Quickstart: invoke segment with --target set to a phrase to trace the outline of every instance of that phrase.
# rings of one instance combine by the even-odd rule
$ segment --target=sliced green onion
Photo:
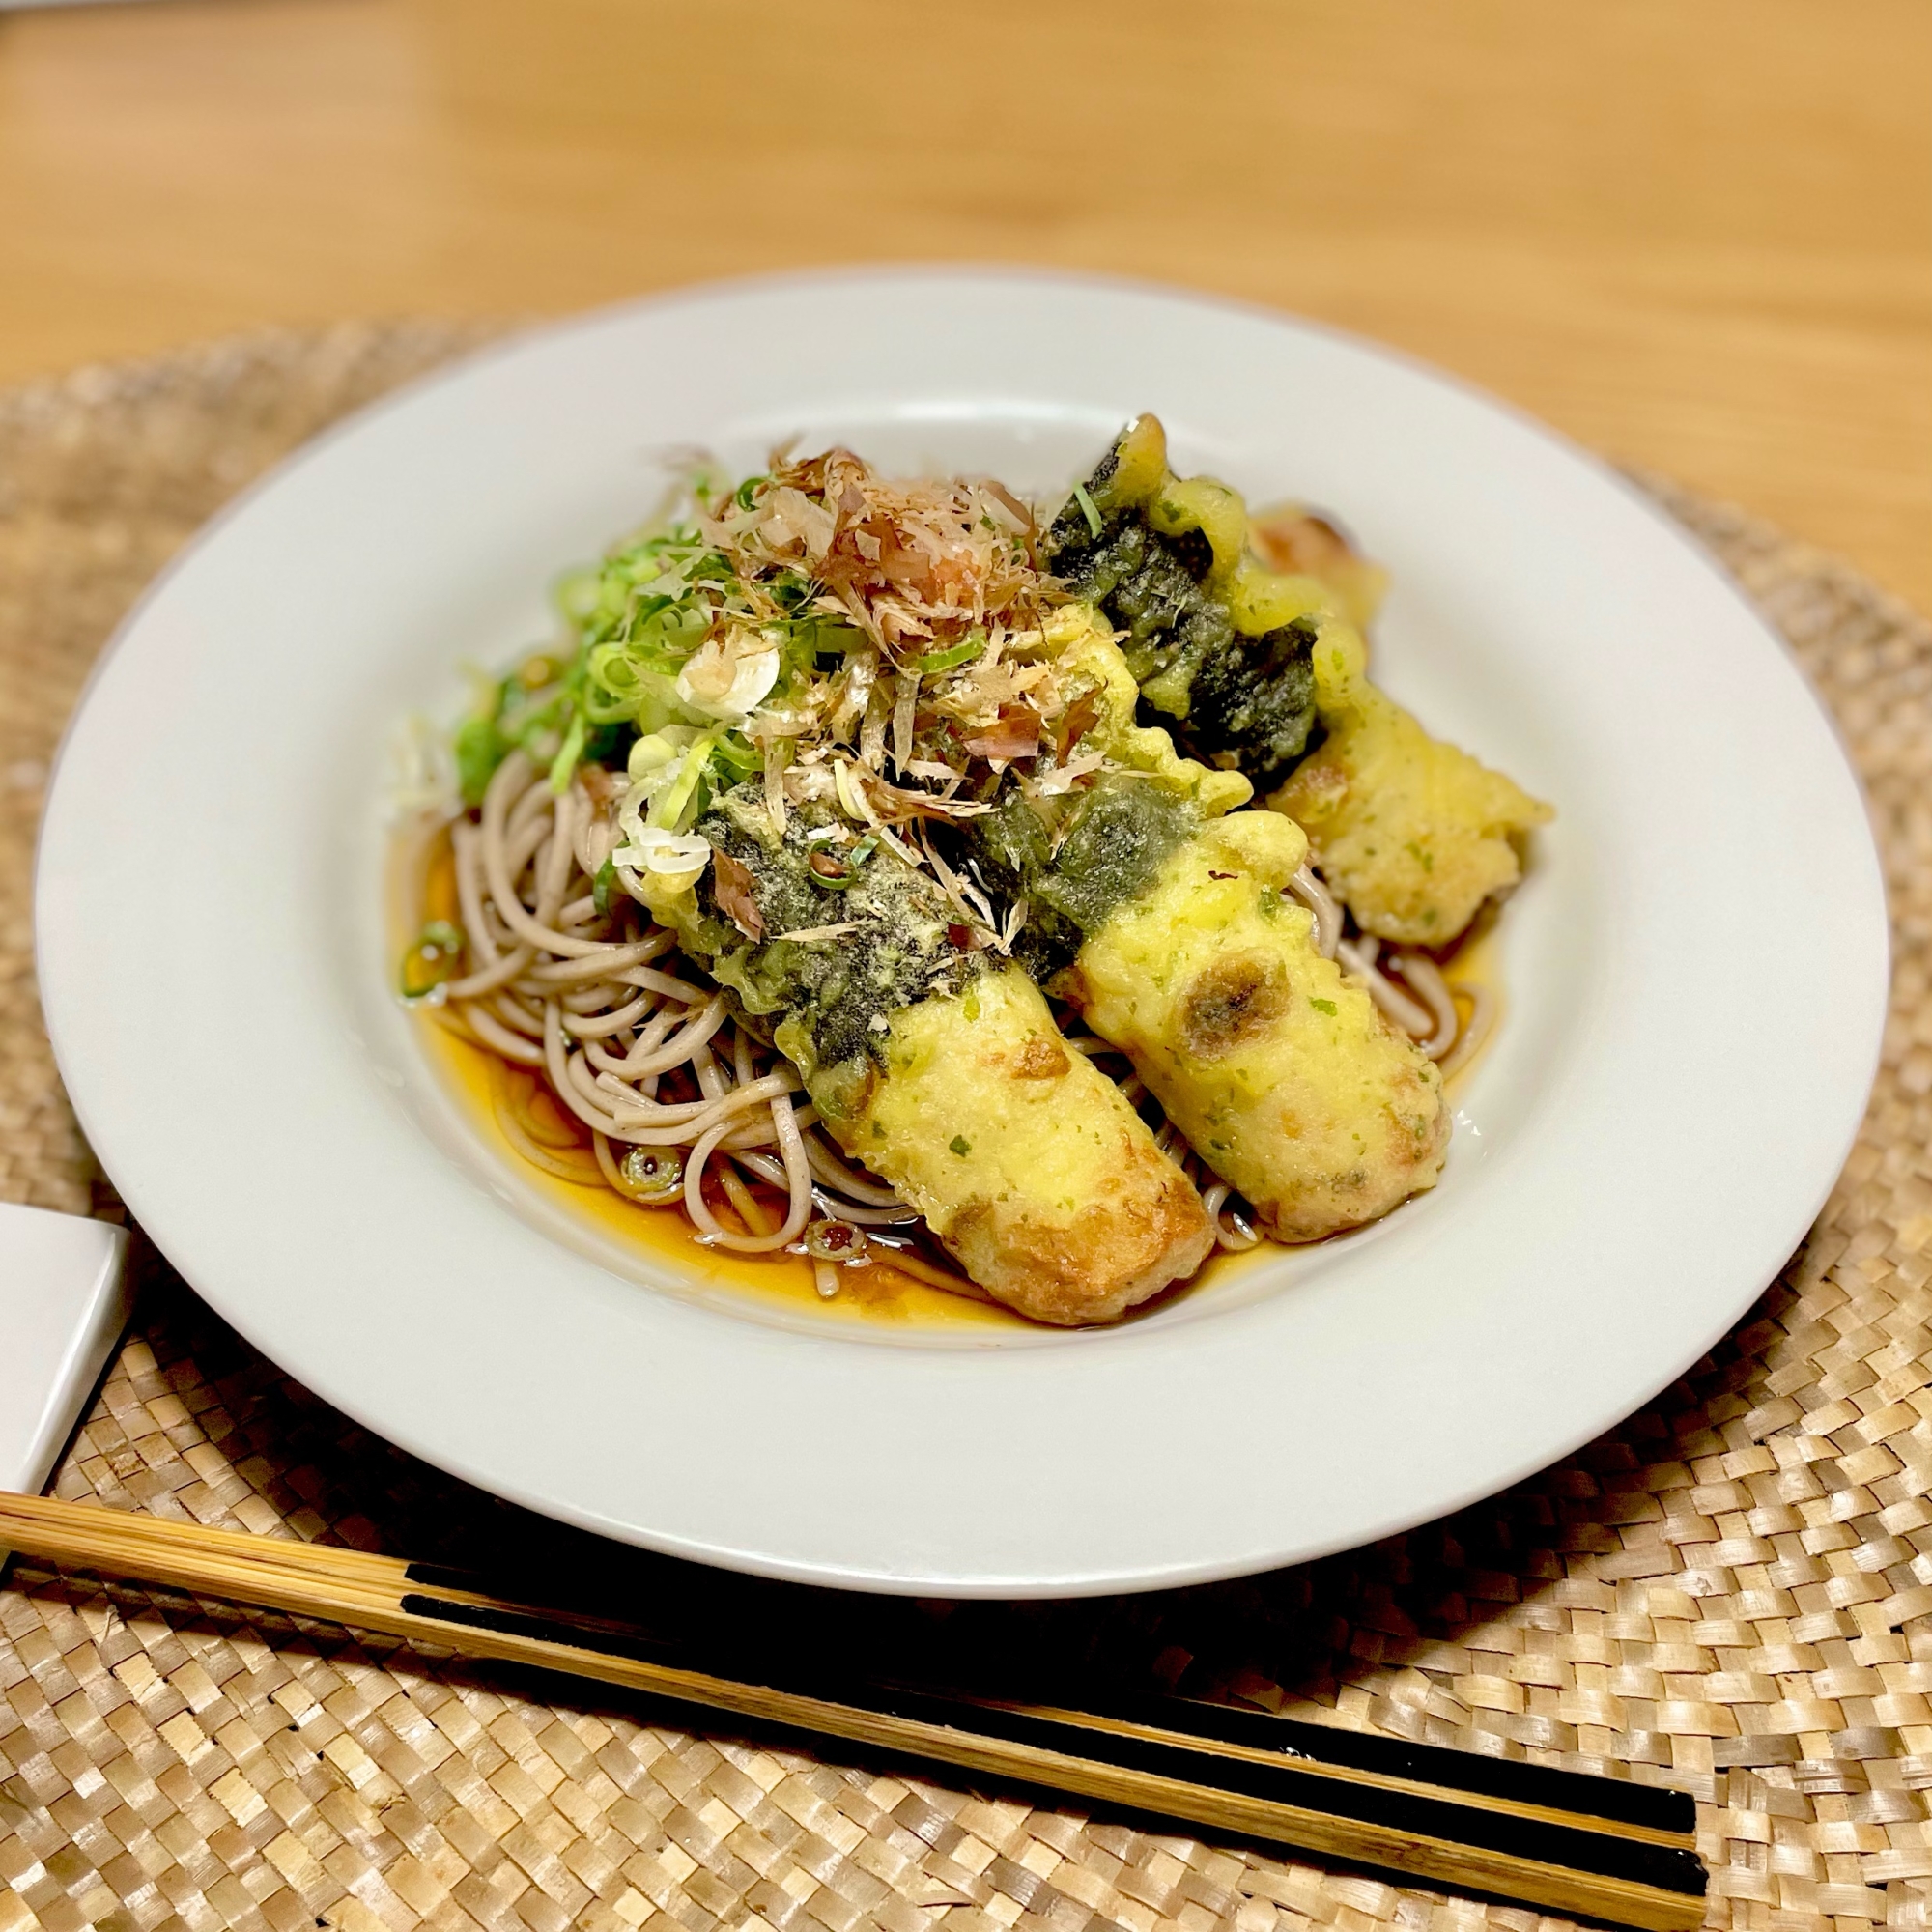
[[[568,787],[573,774],[582,753],[587,728],[585,717],[580,708],[573,718],[550,769],[549,783],[553,793],[560,796]]]
[[[867,1236],[858,1226],[840,1219],[826,1219],[812,1222],[807,1230],[803,1244],[807,1253],[815,1260],[852,1265],[869,1262]]]
[[[607,856],[594,876],[592,895],[596,912],[601,915],[609,914],[617,880],[614,861]]]
[[[465,804],[472,808],[480,805],[492,776],[510,748],[499,731],[494,715],[469,718],[459,729],[454,742],[454,753],[460,789]]]
[[[717,735],[707,733],[692,745],[685,754],[677,775],[652,802],[647,821],[652,827],[673,831],[684,831],[703,808],[699,796],[704,771],[717,741]]]
[[[762,756],[736,733],[730,732],[720,737],[712,748],[711,756],[714,762],[721,767],[727,780],[741,780],[762,772]]]
[[[568,572],[557,581],[553,593],[555,606],[569,622],[580,625],[590,620],[597,610],[601,587],[599,574],[593,567]]]
[[[683,1157],[676,1150],[633,1147],[618,1165],[624,1192],[641,1205],[662,1206],[676,1201],[683,1192]]]
[[[1081,509],[1093,537],[1099,538],[1103,530],[1102,519],[1093,498],[1084,483],[1075,483],[1073,495]]]
[[[416,1002],[427,998],[457,974],[466,943],[461,929],[447,922],[438,921],[426,923],[413,946],[404,955],[399,976],[400,992],[406,1001]]]
[[[983,639],[970,639],[955,645],[922,656],[911,661],[911,668],[923,674],[944,671],[974,660],[983,652],[985,646]]]
[[[822,873],[809,864],[807,869],[812,883],[821,888],[838,891],[848,890],[858,882],[861,869],[879,842],[875,836],[867,835],[843,855],[828,854],[829,857],[843,857],[846,868],[843,874],[835,876]]]

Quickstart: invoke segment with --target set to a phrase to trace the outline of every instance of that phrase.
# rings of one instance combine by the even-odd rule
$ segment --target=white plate
[[[898,271],[730,285],[536,332],[384,401],[300,453],[213,526],[134,611],[92,687],[60,761],[42,846],[37,923],[46,1010],[68,1086],[106,1168],[158,1245],[226,1318],[318,1393],[431,1462],[542,1511],[660,1549],[802,1579],[920,1593],[1046,1594],[1167,1584],[1250,1571],[1375,1538],[1500,1488],[1610,1426],[1697,1357],[1776,1272],[1830,1190],[1865,1102],[1882,1025],[1888,951],[1881,882],[1858,789],[1825,718],[1778,643],[1704,554],[1609,471],[1492,401],[1379,350],[1274,316],[1132,286],[1022,274]],[[1502,925],[1507,1025],[1464,1094],[1442,1185],[1365,1236],[1270,1262],[1117,1332],[924,1331],[818,1322],[622,1255],[522,1184],[451,1103],[396,1005],[380,889],[386,747],[404,713],[454,714],[459,659],[490,664],[547,635],[547,582],[641,517],[660,485],[654,452],[695,442],[750,466],[779,438],[842,439],[889,465],[990,469],[1028,489],[1070,481],[1129,413],[1151,407],[1167,419],[1178,466],[1335,508],[1395,574],[1376,662],[1397,696],[1560,809]]]

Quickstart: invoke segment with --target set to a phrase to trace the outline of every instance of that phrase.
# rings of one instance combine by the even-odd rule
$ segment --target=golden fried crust
[[[1252,511],[1247,535],[1251,547],[1267,570],[1278,575],[1311,578],[1331,593],[1338,611],[1362,630],[1372,622],[1388,589],[1387,572],[1361,556],[1345,533],[1319,512],[1292,503]]]
[[[1413,718],[1368,683],[1361,641],[1350,626],[1324,618],[1313,656],[1317,707],[1327,734],[1321,746],[1267,802],[1305,830],[1316,861],[1364,930],[1394,943],[1440,948],[1460,937],[1487,897],[1515,884],[1521,872],[1518,845],[1529,830],[1552,817],[1551,809],[1453,745],[1431,737]]]
[[[1068,1051],[1037,988],[1015,967],[984,973],[960,996],[928,999],[893,1015],[880,1074],[823,1116],[845,1149],[884,1178],[914,1207],[973,1279],[1001,1300],[1036,1320],[1067,1326],[1106,1321],[1197,1269],[1214,1244],[1211,1225],[1193,1183],[1165,1156],[1119,1089],[1081,1054]]]
[[[1070,1327],[1114,1320],[1133,1306],[1195,1272],[1213,1246],[1213,1233],[1198,1196],[1174,1164],[1161,1155],[1143,1129],[1141,1136],[1122,1132],[1100,1196],[1080,1206],[1071,1217],[981,1199],[969,1203],[952,1216],[943,1238],[969,1272],[1004,1301],[1037,1321]]]
[[[1450,1123],[1436,1067],[1382,1019],[1366,993],[1314,949],[1309,913],[1280,895],[1306,850],[1298,829],[1271,812],[1237,812],[1214,821],[1173,857],[1150,892],[1115,915],[1083,948],[1064,984],[1096,1033],[1121,1047],[1206,1163],[1249,1199],[1267,1232],[1284,1241],[1307,1241],[1374,1219],[1437,1179]]]

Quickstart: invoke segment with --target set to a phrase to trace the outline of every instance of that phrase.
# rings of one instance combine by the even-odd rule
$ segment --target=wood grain
[[[0,17],[0,381],[260,324],[374,313],[555,311],[698,277],[832,260],[968,257],[1049,262],[1144,274],[1290,307],[1380,336],[1481,382],[1597,446],[1736,499],[1848,554],[1920,604],[1932,603],[1932,18],[1922,0],[1691,0],[1553,9],[1536,0],[1204,0],[1184,8],[1143,0],[995,1],[942,13],[861,0],[677,8],[644,0],[191,0],[155,7],[63,10]]]

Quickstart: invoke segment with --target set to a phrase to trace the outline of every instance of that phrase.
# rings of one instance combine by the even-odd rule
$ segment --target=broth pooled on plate
[[[1549,810],[1423,728],[1370,683],[1361,634],[1381,580],[1328,522],[1298,509],[1250,515],[1226,485],[1172,475],[1158,421],[1141,416],[1050,518],[991,478],[887,479],[847,449],[786,457],[733,487],[696,475],[669,514],[558,587],[565,637],[497,681],[454,738],[445,862],[453,915],[425,922],[403,965],[403,995],[469,1043],[541,1081],[554,1101],[541,1121],[499,1083],[511,1144],[546,1171],[687,1219],[697,1240],[747,1255],[808,1254],[828,1296],[853,1263],[885,1266],[1061,1326],[1109,1321],[1193,1276],[1213,1250],[1319,1239],[1372,1221],[1436,1180],[1451,1128],[1442,1079],[1480,1046],[1491,1003],[1443,978],[1441,957],[1520,873],[1524,838]]]

